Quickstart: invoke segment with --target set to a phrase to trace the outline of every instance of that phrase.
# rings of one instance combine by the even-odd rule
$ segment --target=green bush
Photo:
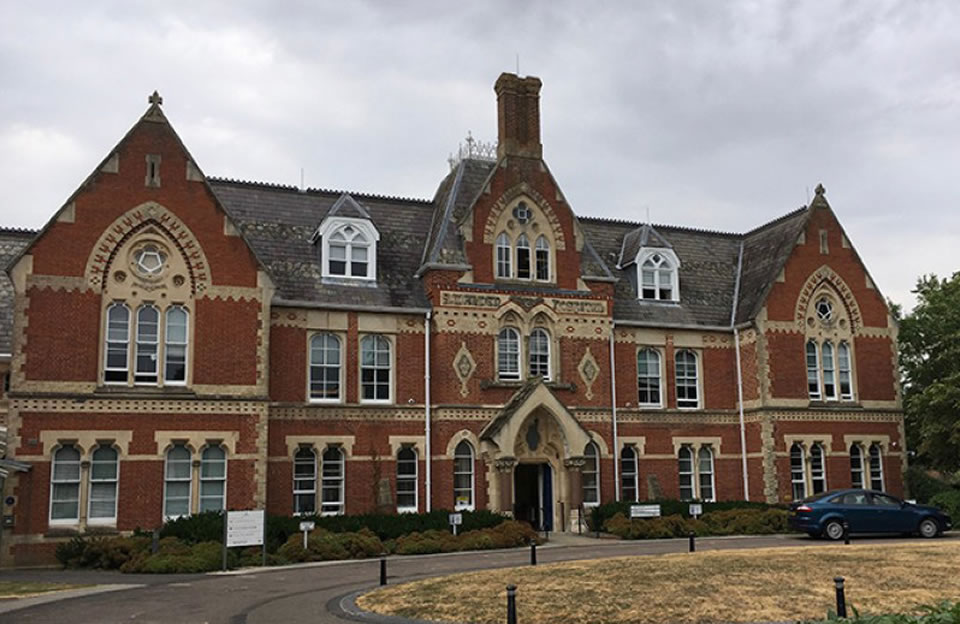
[[[375,556],[384,552],[384,546],[377,536],[367,529],[354,533],[335,533],[322,529],[317,529],[308,536],[307,549],[303,548],[302,534],[291,535],[286,542],[277,550],[277,560],[294,563],[298,562],[336,560],[354,558],[365,558]]]
[[[596,530],[597,525],[601,527],[611,518],[619,513],[629,518],[631,505],[639,504],[650,505],[655,504],[660,505],[662,517],[678,515],[689,519],[689,506],[693,501],[683,501],[668,499],[638,502],[624,502],[626,501],[606,503],[588,510],[587,519],[590,530]],[[761,502],[745,501],[723,501],[719,502],[701,502],[704,514],[716,511],[723,511],[737,509],[763,510],[782,507]]]
[[[650,539],[680,537],[686,537],[691,531],[699,536],[742,535],[750,535],[782,533],[788,531],[787,520],[788,514],[786,510],[774,508],[766,509],[730,509],[706,513],[698,519],[686,518],[678,514],[656,518],[629,519],[624,513],[618,513],[604,523],[604,530],[625,539]]]
[[[528,524],[514,521],[506,521],[494,527],[469,531],[455,536],[448,531],[430,530],[420,533],[416,532],[398,538],[391,544],[393,553],[406,555],[464,551],[465,550],[481,550],[522,546],[534,541],[541,543],[539,536]]]
[[[960,516],[960,490],[947,490],[939,493],[935,495],[928,501],[930,505],[937,507],[947,513],[956,523]]]
[[[893,614],[884,614],[874,615],[861,613],[856,609],[852,607],[853,615],[847,619],[841,619],[832,610],[828,612],[826,620],[816,621],[833,623],[842,622],[855,622],[859,624],[960,624],[960,602],[954,603],[946,601],[934,606],[921,606],[919,615]]]
[[[148,553],[150,546],[150,540],[142,537],[108,537],[104,536],[88,537],[77,536],[66,542],[58,545],[55,553],[58,560],[65,568],[82,568],[119,569],[132,557],[140,553]]]
[[[960,491],[945,481],[937,478],[931,475],[924,469],[918,466],[910,466],[904,474],[906,488],[912,498],[916,499],[919,504],[927,504],[931,502],[934,497],[942,493],[947,493]]]
[[[222,568],[222,543],[210,541],[196,544],[183,548],[168,548],[145,558],[140,569],[135,571],[147,573],[195,573],[212,571]],[[234,566],[239,556],[235,553],[229,553]]]
[[[211,541],[223,541],[224,528],[222,511],[207,511],[196,514],[180,517],[165,523],[160,531],[160,538],[174,537],[190,544],[194,544]]]
[[[335,533],[358,532],[364,528],[369,529],[382,540],[390,540],[416,532],[420,533],[431,530],[449,531],[449,511],[438,510],[427,513],[409,514],[366,514],[335,516],[327,516],[315,518],[316,526]],[[495,512],[481,510],[462,512],[462,520],[461,531],[468,531],[493,527],[502,523],[508,518]]]

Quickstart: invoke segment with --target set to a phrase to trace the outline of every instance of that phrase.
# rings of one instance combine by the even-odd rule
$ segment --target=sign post
[[[265,510],[249,510],[247,511],[227,511],[224,525],[224,544],[222,562],[222,570],[227,570],[227,550],[232,547],[262,545],[262,557],[264,565],[266,561],[266,552],[265,535],[266,529]]]
[[[457,527],[462,524],[462,513],[449,513],[449,524],[451,525],[453,534],[455,537],[457,534]]]
[[[307,551],[308,545],[308,533],[315,529],[315,521],[302,521],[299,525],[300,530],[303,532],[303,549]]]
[[[698,503],[691,503],[689,506],[689,514],[695,519],[699,517],[703,513],[702,504]]]
[[[630,505],[630,515],[631,519],[636,518],[640,518],[661,517],[661,508],[659,504],[655,504],[653,505]]]

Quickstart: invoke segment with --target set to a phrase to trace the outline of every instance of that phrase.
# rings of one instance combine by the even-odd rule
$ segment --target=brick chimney
[[[502,73],[497,80],[494,87],[497,96],[498,108],[498,158],[502,158],[506,155],[536,158],[542,158],[542,147],[540,139],[539,94],[542,84],[541,79],[534,77],[520,77],[511,73]]]

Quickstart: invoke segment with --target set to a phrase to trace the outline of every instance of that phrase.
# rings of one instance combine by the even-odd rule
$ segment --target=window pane
[[[693,352],[687,350],[677,351],[676,365],[677,407],[691,407],[695,408],[699,406],[698,397],[697,377],[698,373],[697,368],[697,359]]]
[[[649,405],[660,405],[660,357],[658,352],[651,349],[642,349],[638,354],[638,400],[640,404]]]
[[[498,335],[498,374],[501,379],[514,380],[520,378],[519,359],[520,352],[519,343],[519,334],[514,328],[503,328]]]

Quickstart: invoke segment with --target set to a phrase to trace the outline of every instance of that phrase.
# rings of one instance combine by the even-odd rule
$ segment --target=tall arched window
[[[337,446],[328,446],[322,457],[322,491],[321,514],[326,515],[340,515],[344,513],[345,505],[345,460],[343,450]]]
[[[129,366],[128,360],[130,335],[129,309],[124,303],[113,303],[107,309],[107,319],[105,353],[104,378],[104,383],[117,383],[126,384],[128,380]]]
[[[790,462],[792,493],[793,500],[798,501],[806,498],[806,473],[804,449],[799,443],[795,443],[791,446],[790,453]]]
[[[403,447],[398,451],[396,465],[397,470],[396,481],[397,509],[399,513],[416,513],[418,509],[418,457],[415,449],[411,447]]]
[[[595,443],[591,442],[586,445],[584,453],[585,462],[582,472],[583,504],[588,505],[598,505],[600,501],[600,492],[599,479],[600,475],[599,456],[599,452]]]
[[[474,509],[474,457],[473,448],[468,441],[463,440],[455,447],[453,473],[453,482],[455,509],[460,510],[464,509],[469,510]]]
[[[638,381],[638,405],[661,407],[661,365],[659,352],[650,348],[643,348],[638,353],[637,359]]]
[[[506,233],[501,233],[496,240],[496,274],[498,278],[506,278],[508,279],[512,277],[512,261],[511,263],[512,253],[510,239]]]
[[[88,511],[88,518],[91,523],[116,523],[118,470],[118,452],[110,446],[100,446],[93,452],[89,477],[90,485]]]
[[[713,502],[715,498],[714,469],[713,454],[712,449],[708,446],[701,446],[698,452],[699,499],[708,502]]]
[[[312,514],[316,512],[317,464],[315,451],[309,447],[300,447],[295,454],[294,459],[293,491],[294,503],[293,514]]]
[[[837,396],[836,391],[835,368],[834,353],[832,342],[827,341],[822,344],[822,359],[823,379],[824,399],[829,400],[836,400]]]
[[[81,453],[78,448],[72,445],[67,445],[61,447],[54,452],[51,473],[51,491],[50,524],[74,524],[79,522]]]
[[[663,254],[655,253],[642,262],[640,271],[641,277],[641,298],[651,300],[675,300],[674,268],[671,262]]]
[[[808,395],[811,400],[821,400],[820,372],[819,369],[819,356],[816,342],[810,339],[806,344],[805,353],[808,387]]]
[[[550,380],[551,376],[550,347],[550,338],[547,332],[541,328],[535,328],[530,335],[528,344],[529,376],[540,376],[545,380]]]
[[[225,451],[220,446],[209,446],[203,450],[201,458],[199,492],[199,511],[219,511],[225,509],[226,497],[226,476],[227,464]]]
[[[864,460],[862,447],[858,444],[854,442],[849,449],[850,457],[851,479],[851,487],[856,488],[864,488]]]
[[[879,444],[873,442],[869,449],[870,475],[870,486],[872,490],[884,491],[884,478],[883,471],[882,450]]]
[[[175,305],[167,309],[166,313],[164,367],[164,383],[168,385],[182,385],[186,383],[187,373],[188,323],[188,313],[186,307]]]
[[[511,327],[506,327],[501,329],[498,335],[497,347],[498,351],[498,377],[502,380],[520,380],[520,345],[519,332],[515,329]]]
[[[159,313],[158,309],[151,304],[144,304],[137,309],[137,317],[135,372],[134,379],[135,383],[150,384],[156,384],[158,380]]]
[[[536,275],[536,280],[546,281],[550,281],[550,248],[549,241],[542,235],[537,238],[535,253]]]
[[[837,371],[839,386],[840,398],[844,400],[853,400],[851,369],[851,365],[850,348],[847,342],[839,342],[837,349]]]
[[[639,488],[638,487],[638,470],[637,451],[633,446],[625,445],[621,452],[621,501],[636,502],[638,499]]]
[[[698,389],[698,369],[697,356],[693,351],[685,349],[676,352],[676,382],[677,408],[699,408]]]
[[[812,494],[818,494],[827,491],[826,483],[825,456],[823,447],[820,443],[814,443],[810,449],[810,469],[812,490]]]
[[[362,400],[388,402],[391,396],[391,362],[390,343],[388,339],[380,335],[369,335],[362,338],[361,343],[361,374]]]
[[[362,278],[373,278],[369,256],[371,244],[367,237],[355,226],[348,224],[337,230],[329,236],[329,241],[327,245],[328,258],[326,275]]]
[[[190,515],[190,509],[192,478],[191,474],[192,468],[191,454],[184,444],[175,444],[168,451],[166,455],[165,472],[164,512],[165,518],[175,518]]]
[[[517,268],[517,279],[530,279],[531,275],[531,252],[529,240],[525,234],[521,234],[518,238],[516,244]]]
[[[310,401],[336,401],[340,399],[341,360],[341,341],[336,335],[329,333],[322,333],[312,336],[310,343],[310,378],[309,383]]]
[[[694,480],[694,471],[693,452],[690,446],[684,445],[679,448],[678,455],[678,471],[679,495],[681,500],[693,500],[695,497]]]

